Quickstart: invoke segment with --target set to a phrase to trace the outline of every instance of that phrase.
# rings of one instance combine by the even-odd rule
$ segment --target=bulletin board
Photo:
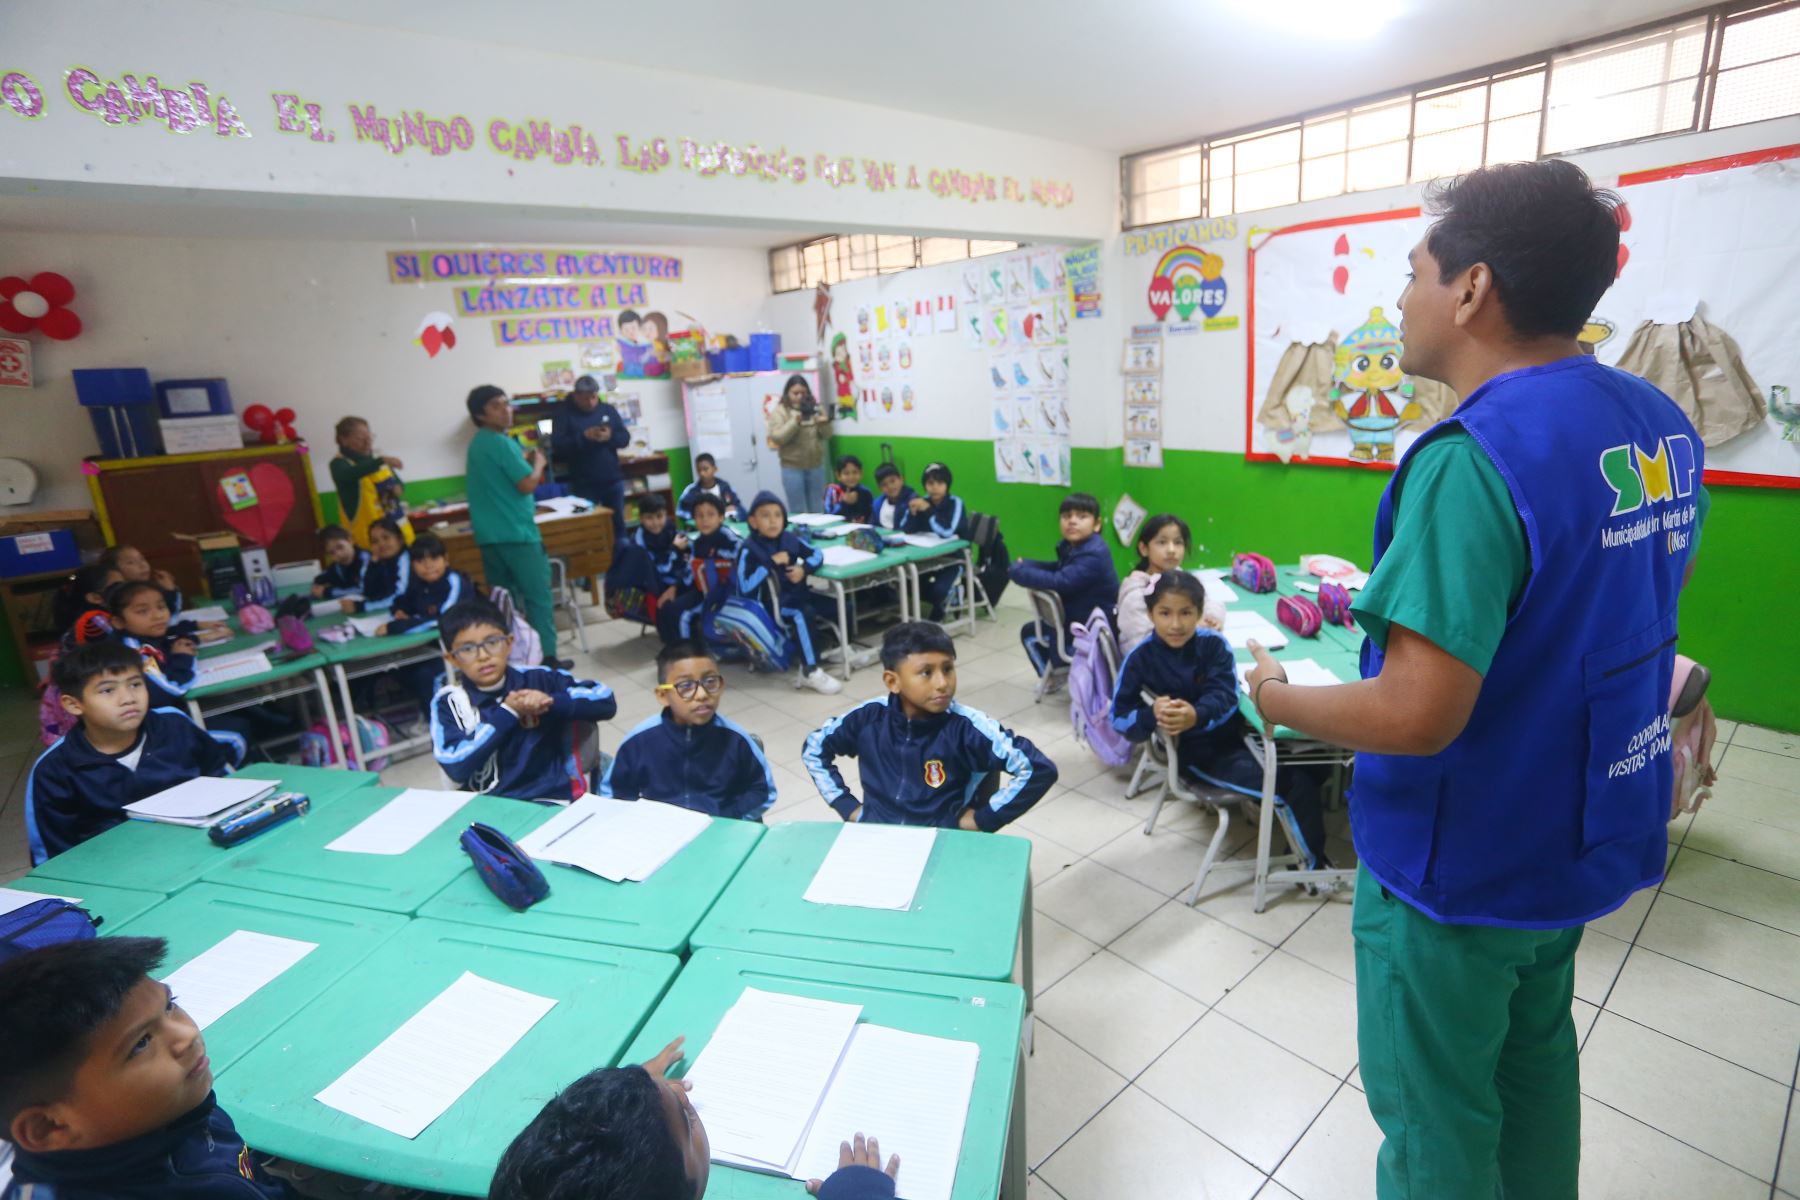
[[[1800,489],[1800,339],[1793,334],[1800,289],[1800,144],[1620,176],[1615,185],[1624,202],[1619,273],[1582,335],[1601,361],[1643,374],[1683,403],[1707,440],[1707,483]],[[1383,364],[1400,350],[1396,302],[1405,282],[1406,255],[1431,222],[1415,208],[1294,225],[1252,238],[1248,258],[1248,362],[1246,459],[1334,466],[1358,465],[1389,469],[1424,430],[1454,408],[1455,398],[1428,381],[1409,380]],[[1354,408],[1376,390],[1381,397],[1361,404],[1365,426],[1399,418],[1391,431],[1357,431]]]

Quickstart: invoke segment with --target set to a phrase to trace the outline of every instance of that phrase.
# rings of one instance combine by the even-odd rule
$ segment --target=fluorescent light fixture
[[[1233,0],[1233,7],[1246,17],[1289,33],[1324,39],[1364,40],[1374,36],[1402,13],[1402,0]]]

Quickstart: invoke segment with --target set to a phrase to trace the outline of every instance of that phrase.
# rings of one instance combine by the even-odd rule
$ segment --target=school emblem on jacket
[[[932,788],[942,787],[946,779],[946,773],[943,761],[939,759],[931,759],[924,764],[924,780]]]

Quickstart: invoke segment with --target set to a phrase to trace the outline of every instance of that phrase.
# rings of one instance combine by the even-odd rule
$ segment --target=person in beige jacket
[[[782,400],[768,412],[768,443],[778,451],[784,490],[790,512],[820,513],[824,511],[828,451],[832,428],[832,418],[829,411],[818,404],[808,381],[803,375],[790,376],[783,390]]]

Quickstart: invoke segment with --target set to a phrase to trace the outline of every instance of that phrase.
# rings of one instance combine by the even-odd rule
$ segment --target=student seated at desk
[[[518,668],[507,663],[512,640],[502,613],[488,601],[476,597],[447,610],[437,619],[445,660],[457,678],[437,692],[429,708],[434,757],[459,788],[517,799],[571,802],[589,791],[583,772],[574,769],[577,746],[586,734],[583,724],[612,719],[618,707],[612,690],[602,683],[577,680],[567,671],[542,667]]]
[[[110,631],[112,621],[108,593],[110,589],[124,582],[123,574],[117,568],[100,561],[83,567],[76,571],[69,583],[56,593],[53,603],[53,615],[58,636],[66,640],[86,641]]]
[[[696,642],[678,642],[664,647],[657,657],[657,696],[662,705],[661,713],[638,724],[622,740],[601,782],[600,795],[625,799],[648,798],[712,815],[759,821],[777,800],[776,786],[764,752],[748,732],[717,712],[726,683],[712,654]]]
[[[150,976],[163,962],[168,948],[161,938],[108,937],[66,942],[31,950],[0,965],[0,1119],[15,1150],[12,1181],[0,1195],[5,1200],[294,1200],[290,1185],[264,1172],[215,1098],[205,1039],[166,984]]]
[[[311,594],[314,599],[341,599],[346,612],[356,612],[355,598],[363,595],[366,574],[372,559],[371,553],[356,546],[348,530],[338,525],[327,525],[318,534],[325,569],[313,579]],[[345,601],[346,595],[354,598]]]
[[[1139,530],[1135,543],[1141,560],[1120,585],[1117,599],[1116,624],[1120,651],[1128,651],[1153,633],[1147,605],[1147,595],[1163,573],[1182,570],[1191,541],[1189,525],[1177,515],[1165,513],[1149,517]],[[1225,617],[1225,607],[1220,597],[1207,593],[1200,623],[1206,629],[1223,630]]]
[[[110,547],[102,556],[101,562],[118,570],[124,582],[153,582],[162,592],[171,614],[179,614],[183,608],[184,598],[174,578],[168,571],[154,568],[142,551],[133,546],[121,544]]]
[[[823,565],[822,553],[789,530],[786,504],[768,490],[755,496],[750,511],[750,536],[742,541],[734,581],[740,595],[761,602],[765,601],[764,584],[775,577],[780,611],[771,615],[794,631],[801,654],[801,672],[794,684],[826,695],[842,691],[842,683],[825,672],[818,661],[813,620],[831,621],[836,609],[828,597],[807,587],[805,576]]]
[[[153,708],[140,654],[120,641],[107,639],[66,649],[51,667],[61,707],[76,719],[74,727],[40,756],[27,777],[24,817],[33,866],[127,820],[123,807],[197,776],[224,776],[243,761],[244,739],[234,734],[207,732],[180,707]]]
[[[741,501],[728,482],[717,476],[714,455],[704,452],[694,457],[695,479],[684,488],[677,500],[676,508],[681,518],[693,520],[694,505],[701,495],[711,495],[719,501],[728,516],[740,515]]]
[[[988,831],[995,831],[1030,809],[1056,781],[1057,769],[1033,744],[979,711],[956,703],[955,643],[937,624],[915,620],[888,628],[880,651],[887,697],[870,700],[816,729],[804,742],[803,762],[822,796],[845,820]],[[860,803],[847,787],[833,760],[842,756],[857,757],[864,796]],[[1004,787],[986,788],[1002,771],[1013,777]]]
[[[161,589],[149,581],[116,585],[108,594],[114,637],[140,655],[153,707],[182,706],[195,681],[199,626],[193,621],[173,622]]]
[[[1219,632],[1198,627],[1205,602],[1204,585],[1187,571],[1165,571],[1147,597],[1154,634],[1129,651],[1121,664],[1112,702],[1112,725],[1134,743],[1148,740],[1157,730],[1175,739],[1182,770],[1202,783],[1261,798],[1264,768],[1244,743],[1245,723],[1240,711],[1239,686],[1232,648]],[[1325,843],[1318,768],[1277,766],[1275,803],[1290,810],[1303,843],[1293,850],[1316,867],[1329,866],[1322,850]],[[1152,705],[1141,696],[1147,690],[1157,698]]]
[[[922,482],[928,495],[915,498],[909,505],[904,528],[907,533],[930,534],[947,540],[966,536],[967,526],[963,501],[951,494],[953,476],[947,465],[934,461],[923,471]],[[944,620],[946,602],[962,575],[962,567],[959,563],[931,572],[921,580],[921,594],[928,606],[926,616],[935,623]]]
[[[392,607],[395,599],[408,584],[412,574],[408,547],[399,524],[392,517],[381,517],[369,525],[370,560],[363,574],[363,599],[354,603],[355,611],[370,613],[387,611]]]
[[[844,455],[838,461],[835,483],[827,487],[825,495],[825,513],[841,517],[845,522],[870,523],[873,515],[874,495],[861,481],[863,465],[856,455]]]
[[[658,602],[656,627],[666,646],[695,638],[694,619],[705,603],[706,594],[700,590],[700,567],[712,565],[714,579],[729,582],[742,542],[724,523],[724,504],[716,495],[704,494],[695,499],[692,516],[696,531],[689,544],[689,577],[672,598]]]
[[[1086,622],[1097,607],[1112,621],[1119,585],[1116,568],[1102,536],[1099,505],[1095,497],[1085,493],[1072,493],[1063,499],[1058,512],[1062,538],[1057,545],[1055,561],[1014,560],[1007,571],[1011,580],[1028,589],[1053,591],[1060,597],[1067,622]],[[1056,650],[1054,641],[1039,635],[1035,620],[1021,628],[1021,641],[1038,675],[1066,665]]]
[[[656,620],[658,631],[665,644],[679,639],[678,624],[681,612],[679,608],[665,616],[665,609],[675,605],[682,593],[693,590],[692,574],[689,564],[690,540],[676,526],[670,515],[667,503],[661,496],[650,494],[640,499],[638,528],[631,533],[632,540],[648,554],[659,591],[657,599]]]
[[[382,637],[431,628],[442,614],[465,600],[478,598],[480,594],[469,577],[449,566],[446,549],[436,534],[424,533],[416,536],[408,553],[411,575],[403,590],[392,599],[390,620],[379,629]],[[429,712],[443,674],[435,662],[427,661],[398,668],[396,674],[409,693],[418,699],[422,711]]]
[[[683,1058],[679,1037],[647,1063],[593,1070],[552,1098],[503,1153],[490,1186],[487,1200],[703,1200],[709,1177],[711,1148],[701,1117],[689,1097],[690,1084],[667,1074]],[[900,1161],[896,1154],[883,1165],[877,1139],[857,1131],[852,1142],[840,1142],[839,1168],[824,1180],[809,1180],[805,1191],[823,1200],[893,1200]]]
[[[902,532],[917,495],[904,481],[898,469],[890,463],[884,463],[876,469],[875,477],[880,494],[873,498],[870,522],[884,531]]]

